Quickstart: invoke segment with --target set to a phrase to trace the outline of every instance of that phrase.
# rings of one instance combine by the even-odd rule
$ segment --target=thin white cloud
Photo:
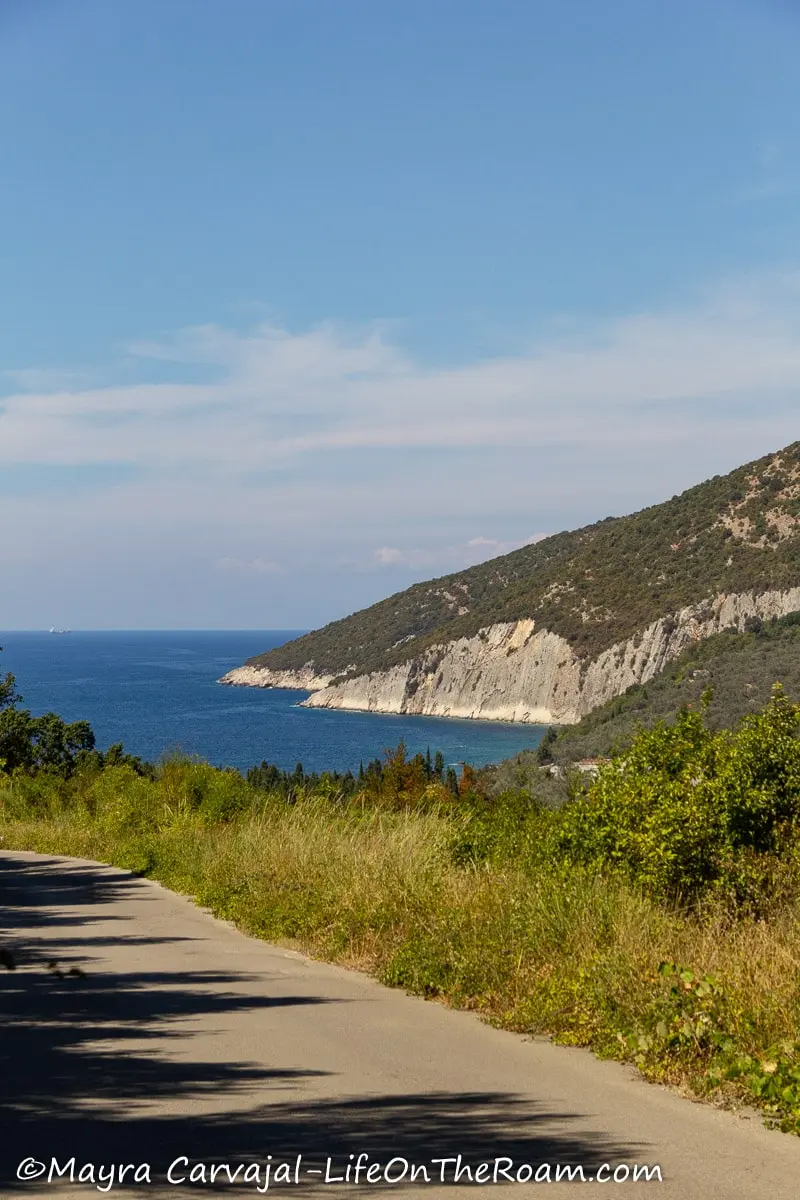
[[[36,392],[75,389],[88,386],[96,381],[92,372],[57,368],[31,368],[27,369],[7,369],[0,372],[0,379],[7,380],[9,385],[21,389],[26,392]]]
[[[282,564],[273,560],[258,556],[248,560],[228,556],[224,556],[214,561],[214,566],[218,571],[238,573],[253,573],[257,575],[286,575],[286,567]]]
[[[671,428],[671,406],[683,404],[682,420],[700,436],[719,421],[718,403],[732,396],[758,403],[800,388],[800,286],[793,276],[752,286],[724,288],[691,311],[638,315],[600,324],[571,338],[533,346],[527,353],[457,368],[427,369],[406,359],[377,328],[357,335],[340,333],[333,324],[298,335],[268,326],[244,335],[211,327],[189,330],[165,346],[143,347],[154,355],[215,362],[223,368],[223,377],[207,383],[156,383],[24,392],[5,398],[0,413],[0,463],[129,463],[167,471],[186,466],[228,472],[284,467],[315,456],[386,449],[545,445],[557,442],[635,442],[659,436]]]
[[[380,547],[373,552],[373,557],[376,564],[382,566],[392,566],[406,562],[404,552],[397,548],[391,547]]]
[[[539,533],[518,541],[512,540],[488,538],[481,536],[470,538],[465,544],[451,545],[438,545],[426,548],[416,547],[401,549],[396,547],[384,546],[373,551],[372,558],[373,564],[380,567],[405,567],[413,569],[428,568],[432,570],[453,571],[508,553],[525,545],[530,545],[547,537],[548,533]]]
[[[332,572],[346,559],[354,577],[379,579],[387,567],[414,577],[447,572],[524,544],[529,530],[558,529],[657,501],[692,483],[798,438],[800,403],[800,276],[790,274],[731,282],[684,310],[646,313],[560,330],[517,353],[462,366],[433,368],[414,361],[393,343],[391,326],[352,331],[329,324],[300,334],[265,325],[244,334],[207,325],[142,347],[151,379],[159,361],[213,367],[203,382],[132,383],[128,361],[114,386],[85,387],[60,378],[0,399],[0,479],[22,480],[28,463],[32,483],[0,506],[0,534],[6,575],[47,596],[70,571],[76,580],[103,577],[103,595],[119,582],[119,605],[131,605],[131,579],[106,567],[117,546],[121,562],[146,562],[170,594],[170,581],[193,569],[223,596],[291,586],[301,573]],[[113,465],[122,462],[139,468],[99,494],[102,483],[60,495],[55,521],[52,494],[36,493],[42,465]],[[326,615],[327,578],[314,592],[320,616]],[[294,612],[273,617],[292,625]],[[112,472],[86,473],[101,482]]]
[[[488,538],[481,536],[471,538],[467,543],[467,548],[474,548],[481,552],[485,550],[495,555],[503,554],[512,549],[516,549],[524,545],[530,545],[542,540],[550,535],[542,532],[526,538],[520,542],[512,542],[501,539]]]

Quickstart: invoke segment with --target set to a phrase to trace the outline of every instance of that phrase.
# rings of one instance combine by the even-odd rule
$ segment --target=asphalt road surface
[[[800,1197],[800,1139],[765,1130],[758,1118],[716,1111],[640,1080],[629,1068],[596,1060],[590,1054],[491,1029],[474,1017],[387,989],[361,976],[246,937],[171,892],[122,871],[81,860],[0,851],[0,947],[10,948],[18,966],[0,973],[0,1197],[195,1196],[343,1196],[538,1196],[562,1166],[581,1167],[588,1183],[562,1181],[544,1194],[613,1197],[648,1193],[690,1200]],[[611,1176],[658,1164],[664,1182],[597,1182]],[[121,1183],[119,1165],[130,1165]]]

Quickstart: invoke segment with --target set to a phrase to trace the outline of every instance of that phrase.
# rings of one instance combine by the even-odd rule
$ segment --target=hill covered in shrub
[[[550,762],[565,766],[578,760],[606,756],[629,745],[639,727],[650,727],[660,719],[672,724],[683,707],[698,708],[706,698],[706,722],[711,729],[732,728],[746,715],[763,707],[769,700],[774,682],[780,682],[789,698],[800,703],[800,613],[768,622],[752,621],[748,633],[721,633],[691,647],[646,684],[633,686],[620,696],[595,709],[575,725],[553,732],[542,752],[526,752],[512,760],[523,763]]]
[[[705,482],[665,502],[625,517],[610,517],[573,532],[563,532],[461,572],[416,585],[366,609],[247,661],[250,667],[295,671],[312,662],[319,674],[358,675],[402,662],[432,645],[471,635],[494,623],[534,618],[537,625],[565,637],[578,657],[586,659],[637,634],[656,619],[718,594],[771,591],[800,586],[800,442]]]

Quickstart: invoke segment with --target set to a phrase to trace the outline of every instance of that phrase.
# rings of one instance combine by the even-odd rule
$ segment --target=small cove
[[[447,763],[469,762],[475,765],[496,761],[537,745],[545,730],[539,726],[430,717],[332,711],[297,707],[308,692],[222,687],[216,681],[229,669],[295,635],[297,631],[132,631],[74,632],[67,635],[14,631],[0,634],[0,673],[14,672],[25,706],[36,714],[54,710],[67,720],[88,719],[93,726],[100,749],[121,740],[128,751],[153,761],[165,753],[179,751],[242,770],[265,759],[289,770],[300,760],[307,771],[353,770],[404,740],[410,753],[440,750]]]

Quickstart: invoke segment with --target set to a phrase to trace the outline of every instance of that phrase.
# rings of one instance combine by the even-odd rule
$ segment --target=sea
[[[26,709],[37,715],[53,710],[67,721],[86,719],[92,724],[99,750],[121,741],[127,751],[151,762],[178,752],[242,771],[265,760],[291,771],[300,761],[307,772],[355,770],[403,741],[409,754],[441,751],[447,765],[469,763],[477,766],[503,759],[538,745],[545,727],[510,723],[336,711],[298,707],[308,692],[223,686],[216,681],[230,669],[303,631],[258,631],[0,632],[0,673],[13,672]]]

